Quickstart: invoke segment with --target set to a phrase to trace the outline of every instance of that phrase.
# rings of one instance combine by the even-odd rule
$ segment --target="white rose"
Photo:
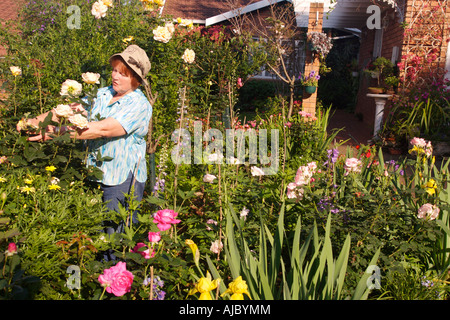
[[[88,72],[84,73],[83,72],[82,77],[83,81],[88,84],[99,84],[100,82],[99,83],[100,74],[96,73]]]
[[[194,62],[195,58],[195,53],[194,51],[190,49],[186,49],[183,55],[182,54],[182,58],[186,64],[187,63],[192,64]]]
[[[10,69],[11,73],[15,76],[20,76],[22,73],[22,69],[19,67],[15,66],[11,66]]]
[[[75,96],[79,96],[82,92],[82,85],[76,81],[74,80],[68,79],[62,84],[61,88],[60,95],[65,96],[70,96],[68,95]]]
[[[73,115],[73,111],[71,107],[69,105],[61,104],[54,109],[54,110],[57,116],[60,117],[67,118]]]
[[[173,34],[175,30],[174,24],[171,22],[167,22],[166,21],[165,26],[171,34]]]
[[[216,179],[216,176],[210,174],[206,174],[205,176],[204,174],[203,181],[204,182],[211,183],[215,180],[213,179]]]
[[[84,129],[88,128],[88,122],[87,118],[80,114],[77,114],[73,115],[68,118],[69,122],[76,126],[76,127],[80,129]]]
[[[157,28],[153,30],[154,38],[157,41],[161,42],[166,43],[172,38],[172,34],[167,27],[158,26]]]
[[[101,1],[96,1],[92,6],[91,12],[95,17],[96,19],[100,19],[106,16],[106,13],[108,9],[108,6],[106,5]]]
[[[262,176],[264,175],[264,171],[262,169],[255,166],[252,166],[251,168],[251,172],[253,176]]]

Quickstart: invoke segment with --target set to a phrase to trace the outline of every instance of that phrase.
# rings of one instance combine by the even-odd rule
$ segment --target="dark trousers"
[[[134,175],[130,172],[125,182],[118,185],[111,186],[102,184],[100,184],[101,189],[103,192],[103,201],[109,210],[119,212],[119,203],[127,210],[129,206],[128,203],[129,199],[125,196],[131,194],[132,186],[134,186],[134,201],[142,201],[145,185],[146,184],[134,180]],[[112,221],[104,221],[104,232],[108,234],[119,233],[123,233],[125,229],[125,221],[123,221],[118,224]],[[114,260],[115,258],[111,251],[104,254],[104,260]],[[128,226],[132,223],[137,223],[137,212],[133,212],[129,222]]]

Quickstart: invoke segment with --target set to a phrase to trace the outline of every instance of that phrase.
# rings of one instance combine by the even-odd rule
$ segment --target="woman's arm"
[[[71,132],[71,136],[75,138],[83,140],[87,140],[101,138],[110,138],[123,136],[127,133],[120,123],[120,122],[113,118],[106,118],[106,119],[98,121],[88,123],[88,128],[84,129],[80,129],[76,128]],[[69,127],[68,127],[70,129],[74,129]]]
[[[88,128],[84,129],[80,129],[73,126],[63,126],[59,129],[58,127],[52,126],[48,126],[44,135],[40,134],[33,136],[28,138],[29,141],[36,141],[47,140],[52,139],[51,135],[61,134],[65,132],[69,131],[72,138],[83,140],[88,140],[102,138],[110,138],[122,136],[127,133],[120,123],[116,119],[112,118],[107,118],[100,121],[88,122]]]

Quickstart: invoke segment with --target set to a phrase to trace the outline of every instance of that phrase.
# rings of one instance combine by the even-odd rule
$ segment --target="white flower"
[[[212,252],[218,254],[223,248],[223,243],[219,240],[215,240],[217,241],[212,242],[210,249]]]
[[[99,84],[100,74],[96,73],[88,72],[84,73],[83,72],[82,77],[83,81],[88,84]]]
[[[195,60],[195,53],[194,51],[190,49],[186,49],[184,52],[184,55],[183,53],[182,58],[186,64],[187,63],[192,64]]]
[[[249,209],[248,209],[244,206],[240,213],[240,218],[243,218],[245,220],[249,212]]]
[[[159,26],[157,28],[153,30],[154,39],[157,41],[161,42],[166,43],[172,38],[172,34],[167,27]]]
[[[166,21],[165,26],[171,34],[173,34],[175,30],[175,28],[173,22],[167,22]]]
[[[62,96],[79,96],[82,92],[82,85],[78,82],[74,80],[68,79],[62,84],[60,94]]]
[[[100,19],[106,16],[106,13],[108,9],[108,6],[104,4],[104,2],[100,0],[99,0],[92,5],[91,13],[95,16],[96,19]]]
[[[252,166],[251,168],[251,172],[253,176],[262,176],[264,175],[264,171],[262,169],[255,166]]]
[[[205,174],[203,178],[203,182],[210,183],[211,183],[215,180],[213,179],[216,179],[216,176],[209,174]]]
[[[84,129],[88,128],[88,122],[87,118],[80,114],[77,114],[73,115],[68,118],[69,122],[76,126],[76,127],[80,129]]]
[[[72,109],[69,105],[61,104],[59,105],[57,105],[57,106],[54,110],[57,116],[60,117],[67,118],[73,115],[73,111]]]
[[[15,76],[19,76],[22,75],[22,69],[20,67],[16,66],[11,66],[10,69],[11,73]]]

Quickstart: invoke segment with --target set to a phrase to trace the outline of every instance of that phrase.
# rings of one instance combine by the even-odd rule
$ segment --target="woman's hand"
[[[50,125],[46,127],[44,132],[40,131],[38,135],[28,137],[27,140],[30,141],[34,142],[39,141],[45,141],[50,140],[52,139],[52,135],[55,135],[55,126]]]

